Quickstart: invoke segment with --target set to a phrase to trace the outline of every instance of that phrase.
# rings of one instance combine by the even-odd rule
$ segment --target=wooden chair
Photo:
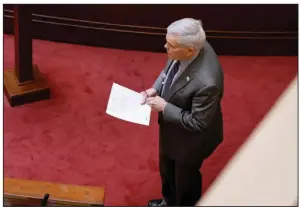
[[[4,177],[4,202],[5,206],[17,205],[26,206],[53,206],[60,205],[77,206],[104,206],[105,189],[101,187],[97,187],[80,185],[71,185],[48,182],[36,181],[10,178]]]

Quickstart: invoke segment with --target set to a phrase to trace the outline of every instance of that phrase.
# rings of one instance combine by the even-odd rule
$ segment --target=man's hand
[[[147,89],[147,90],[140,93],[142,95],[142,99],[141,103],[142,105],[145,104],[148,97],[155,97],[157,93],[156,89],[152,88],[151,88]]]
[[[153,97],[147,98],[146,103],[150,106],[153,111],[163,112],[167,103],[164,99],[158,96]]]

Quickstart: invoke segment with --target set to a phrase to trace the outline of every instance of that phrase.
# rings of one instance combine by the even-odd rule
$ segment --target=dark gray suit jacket
[[[216,54],[207,41],[204,47],[193,61],[176,80],[173,84],[168,94],[163,97],[168,103],[163,113],[159,113],[159,127],[160,125],[159,139],[160,153],[164,153],[173,159],[180,160],[184,162],[199,162],[211,155],[216,148],[223,140],[223,125],[221,105],[221,101],[223,94],[223,73]],[[161,96],[163,83],[172,61],[169,60],[153,86]]]

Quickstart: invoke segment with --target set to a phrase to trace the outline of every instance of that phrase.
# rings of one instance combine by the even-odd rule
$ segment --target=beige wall
[[[201,206],[208,206],[217,205],[221,206],[230,205],[268,205],[272,206],[281,205],[294,205],[297,200],[297,146],[297,126],[298,111],[297,108],[297,80],[294,80],[280,98],[269,113],[253,132],[243,146],[234,156],[231,162],[227,165],[207,192],[203,197],[196,205]]]

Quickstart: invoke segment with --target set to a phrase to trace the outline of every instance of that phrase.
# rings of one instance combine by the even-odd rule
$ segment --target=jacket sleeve
[[[192,132],[203,132],[206,128],[212,121],[217,109],[220,98],[220,92],[216,86],[210,85],[203,88],[197,92],[193,98],[191,110],[192,111],[184,110],[172,104],[168,103],[167,104],[164,110],[163,117],[164,121],[172,123],[182,125],[186,129]]]

